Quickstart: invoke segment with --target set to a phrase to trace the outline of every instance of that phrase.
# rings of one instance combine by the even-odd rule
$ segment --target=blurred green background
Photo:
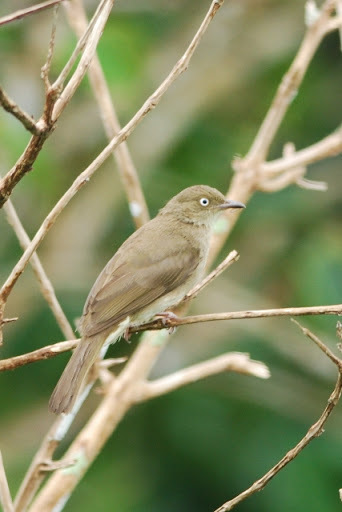
[[[273,376],[270,380],[227,374],[210,378],[131,409],[65,507],[65,511],[176,512],[209,512],[247,487],[281,458],[300,439],[323,410],[337,374],[335,369],[287,318],[202,324],[179,329],[153,370],[156,377],[230,350],[245,351],[269,365]],[[142,122],[128,142],[152,215],[174,194],[191,184],[206,183],[226,191],[232,176],[230,162],[234,156],[246,154],[281,78],[294,56],[304,32],[304,1],[260,0],[227,1],[211,25],[187,70],[165,95],[158,107]],[[201,294],[191,312],[204,313],[244,309],[341,303],[342,282],[342,189],[341,156],[309,166],[308,177],[328,182],[327,193],[308,191],[293,186],[274,194],[255,193],[220,256],[235,248],[241,253],[240,260]],[[98,50],[122,125],[126,123],[150,93],[156,88],[185,49],[210,3],[196,0],[119,0],[115,5]],[[67,316],[72,321],[80,315],[86,296],[98,272],[134,228],[113,159],[109,159],[69,204],[38,251]],[[77,176],[107,143],[88,81],[84,80],[31,171],[16,188],[12,199],[31,237],[46,215]],[[64,356],[1,374],[0,411],[0,443],[13,495],[53,418],[47,411],[47,400],[69,356]],[[263,490],[236,508],[242,511],[341,510],[338,490],[342,485],[341,409],[335,410],[325,432]],[[334,33],[324,40],[281,127],[270,156],[279,157],[284,143],[290,140],[300,149],[331,133],[341,122],[341,92],[342,70],[338,35]],[[46,56],[52,17],[51,10],[3,27],[0,33],[0,77],[5,90],[29,113],[39,117],[45,93],[39,75]],[[0,353],[3,359],[64,339],[41,295],[31,269],[27,268],[12,292],[5,314],[20,319],[5,328],[5,343]],[[0,171],[2,175],[16,162],[30,136],[14,118],[0,110]],[[3,283],[22,252],[2,210],[0,214],[0,278]],[[73,48],[75,41],[61,8],[51,78],[56,77]],[[334,350],[336,317],[302,318],[302,323],[312,329]],[[63,448],[99,400],[94,395],[86,403]],[[138,341],[137,335],[130,346],[122,342],[111,349],[110,356],[129,355]],[[33,2],[2,0],[0,16]],[[97,2],[87,1],[89,16]]]

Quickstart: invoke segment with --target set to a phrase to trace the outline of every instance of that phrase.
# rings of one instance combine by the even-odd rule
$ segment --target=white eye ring
[[[200,199],[200,203],[201,205],[206,207],[207,205],[208,207],[209,201],[206,197],[204,197]]]

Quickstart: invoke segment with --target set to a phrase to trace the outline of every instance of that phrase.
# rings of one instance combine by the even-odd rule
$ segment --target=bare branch
[[[206,322],[228,320],[250,319],[276,317],[287,316],[301,316],[324,315],[340,315],[342,312],[342,304],[333,305],[291,308],[283,308],[259,310],[248,310],[232,312],[197,315],[182,317],[159,319],[154,320],[143,325],[132,328],[132,332],[138,332],[144,330],[151,330],[175,327],[183,325]]]
[[[57,322],[61,330],[67,339],[71,339],[75,338],[74,331],[62,309],[62,308],[56,296],[53,286],[44,269],[37,254],[35,252],[30,259],[30,263],[37,278],[42,294],[47,302],[56,319]],[[24,250],[28,247],[31,241],[24,228],[10,199],[4,206],[4,208],[9,224],[12,226],[21,246]]]
[[[114,1],[115,0],[102,0],[98,9],[92,20],[91,31],[86,32],[87,38],[82,56],[75,71],[59,98],[55,105],[52,116],[53,120],[57,120],[77,89],[88,69],[95,54],[97,45],[102,35],[106,23],[111,11]],[[65,69],[52,87],[55,88],[59,88],[59,84],[65,72]]]
[[[31,15],[35,14],[41,11],[52,7],[64,1],[65,0],[49,0],[44,2],[43,2],[27,8],[19,10],[9,15],[0,18],[0,26],[11,23],[11,22],[16,21],[25,17]]]
[[[0,502],[2,505],[4,512],[14,512],[13,502],[12,501],[9,488],[5,470],[2,455],[0,450]]]
[[[14,116],[22,123],[25,128],[33,134],[37,135],[39,133],[39,129],[37,128],[35,120],[18,106],[5,92],[0,86],[0,103],[5,110],[10,113]]]
[[[216,374],[231,371],[256,377],[266,379],[270,377],[270,372],[267,366],[262,362],[251,360],[248,354],[234,352],[236,353],[227,353],[183,369],[154,381],[146,381],[141,384],[137,390],[137,395],[136,399],[138,402],[148,400],[166,394],[186,385]]]
[[[289,69],[283,78],[277,90],[273,100],[248,153],[243,159],[235,159],[232,164],[236,172],[234,176],[227,194],[227,198],[233,198],[246,204],[255,191],[264,181],[265,176],[263,170],[267,164],[265,162],[271,144],[289,106],[296,95],[303,78],[314,55],[322,39],[331,31],[338,29],[341,25],[341,20],[336,17],[330,17],[334,7],[334,0],[326,0],[313,23],[308,27],[299,49]],[[294,156],[290,166],[290,159],[286,159],[286,168],[281,167],[280,173],[292,167],[307,165],[314,158],[318,159],[323,158],[322,153],[326,151],[331,155],[340,145],[340,136],[335,134],[331,135],[322,147],[320,144],[311,146],[311,152],[302,154],[305,150],[296,153],[300,158]],[[241,212],[225,213],[226,225],[214,236],[208,261],[209,267],[236,223]],[[283,166],[283,159],[279,159],[279,165]],[[283,186],[287,186],[288,181],[284,180]],[[331,147],[327,149],[331,142]]]
[[[79,340],[73,339],[71,340],[65,341],[50,345],[44,347],[28,353],[22,355],[16,356],[6,359],[0,360],[0,372],[15,369],[21,366],[54,357],[59,354],[73,349],[76,347]]]
[[[41,70],[41,77],[44,82],[46,94],[48,94],[51,86],[49,79],[49,74],[51,66],[52,60],[55,44],[56,31],[58,14],[59,4],[54,7],[53,14],[53,19],[51,32],[46,61]]]
[[[338,368],[341,373],[342,371],[342,361],[336,356],[333,353],[314,333],[307,328],[302,326],[299,322],[294,319],[291,319],[301,330],[304,334],[306,336],[310,338],[325,354]]]
[[[338,154],[342,151],[342,128],[339,129],[316,143],[292,154],[288,156],[277,159],[270,162],[265,162],[259,167],[262,174],[269,177],[279,173],[310,164],[328,157],[334,156]]]
[[[295,321],[295,322],[308,337],[313,340],[323,353],[329,357],[337,367],[339,374],[334,389],[328,399],[327,404],[320,417],[309,429],[306,434],[294,448],[293,448],[274,466],[262,477],[253,483],[253,485],[231,500],[228,501],[214,511],[217,512],[226,512],[232,510],[235,506],[248,497],[264,488],[272,478],[297,456],[312,440],[319,436],[324,432],[323,428],[330,415],[340,399],[342,390],[342,360],[338,359],[318,337]]]
[[[145,198],[140,183],[138,175],[126,142],[122,142],[113,153],[128,200],[129,206],[133,220],[137,228],[149,220],[149,214]],[[89,79],[100,110],[102,120],[108,139],[111,140],[121,129],[113,104],[108,86],[96,53],[88,70]],[[85,11],[81,0],[76,0],[64,4],[68,20],[77,35],[81,37],[87,27],[87,21]]]
[[[182,303],[192,300],[197,297],[198,294],[232,264],[239,259],[239,254],[235,250],[230,252],[224,260],[205,278],[186,295],[181,302]]]

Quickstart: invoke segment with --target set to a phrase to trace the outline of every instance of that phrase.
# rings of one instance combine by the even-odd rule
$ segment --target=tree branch
[[[139,402],[151,399],[166,394],[182,387],[210,376],[228,371],[231,371],[247,375],[251,375],[259,378],[266,379],[270,377],[270,372],[267,366],[263,362],[251,360],[248,354],[234,352],[227,353],[183,369],[166,376],[153,381],[146,381],[140,384],[137,390],[136,402]]]
[[[64,1],[65,0],[50,0],[43,2],[24,9],[18,10],[11,14],[0,18],[0,26],[11,23],[12,22],[37,13],[41,11],[52,7]]]
[[[56,296],[53,286],[44,269],[37,254],[33,252],[30,263],[36,276],[43,296],[47,302],[61,330],[67,339],[71,339],[75,338],[74,331],[67,318]],[[28,247],[31,241],[24,228],[11,201],[9,200],[4,206],[4,208],[8,222],[12,227],[18,239],[21,246],[24,250]]]
[[[275,317],[288,316],[301,316],[324,315],[338,315],[342,314],[342,304],[337,304],[337,305],[285,308],[258,310],[248,310],[232,312],[197,315],[182,317],[157,319],[140,326],[132,328],[132,332],[139,332],[143,330],[151,330],[175,327],[191,324],[206,322],[227,320],[250,319]]]
[[[323,428],[327,420],[340,399],[342,390],[342,361],[335,357],[325,344],[310,331],[302,327],[296,322],[305,334],[311,338],[317,345],[336,365],[339,373],[337,379],[334,389],[328,399],[327,404],[318,420],[311,426],[305,435],[296,446],[286,453],[286,455],[262,477],[256,481],[246,490],[234,498],[228,501],[214,511],[216,512],[226,512],[231,510],[238,504],[253,494],[263,489],[269,482],[280,471],[289,463],[294,460],[303,449],[314,439],[319,436],[324,432]]]

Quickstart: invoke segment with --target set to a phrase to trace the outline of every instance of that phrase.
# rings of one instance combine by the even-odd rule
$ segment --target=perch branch
[[[75,51],[69,61],[69,65],[72,60],[73,56],[77,57],[79,51],[84,48],[84,52],[74,73],[62,94],[63,79],[66,72],[64,69],[55,83],[51,87],[48,80],[47,74],[51,60],[54,38],[54,28],[51,36],[47,60],[42,69],[42,75],[44,80],[46,92],[44,111],[43,114],[36,124],[37,132],[31,139],[24,152],[15,165],[5,176],[0,182],[0,209],[8,199],[14,188],[27,172],[31,171],[34,164],[46,140],[52,131],[59,116],[75,92],[89,66],[105,24],[110,12],[114,0],[102,0],[92,20],[89,25],[85,35],[76,47]]]
[[[203,379],[209,376],[229,371],[231,371],[247,375],[251,375],[259,378],[266,379],[270,377],[270,373],[268,367],[262,362],[251,360],[248,354],[235,352],[227,353],[183,369],[166,376],[153,381],[146,381],[141,384],[137,390],[137,394],[136,401],[139,402],[151,399],[171,392],[184,386]]]
[[[266,162],[260,166],[260,170],[263,175],[269,177],[291,169],[305,166],[328,157],[334,156],[342,152],[342,128],[339,129],[316,143],[292,154],[269,162]]]
[[[187,302],[196,298],[199,293],[215,279],[224,271],[231,265],[239,259],[239,255],[236,250],[232,250],[227,256],[216,268],[197,285],[182,299],[181,303]]]
[[[328,399],[327,404],[318,420],[311,426],[305,435],[296,446],[286,453],[286,455],[262,477],[253,483],[253,485],[231,500],[228,501],[214,511],[216,512],[226,512],[231,510],[239,503],[253,494],[263,489],[274,476],[275,476],[289,463],[314,439],[319,436],[324,432],[323,428],[327,420],[340,399],[342,390],[342,361],[334,356],[325,344],[310,331],[302,327],[296,322],[305,334],[316,343],[319,348],[332,360],[337,367],[339,373],[337,379],[334,389]]]
[[[128,330],[130,334],[143,331],[162,330],[166,328],[211,321],[243,319],[270,318],[268,317],[323,315],[339,315],[342,311],[342,304],[338,305],[305,307],[299,308],[285,308],[262,310],[258,310],[242,311],[180,317],[161,320],[157,319],[153,321],[137,327],[132,327]],[[0,361],[0,371],[8,370],[43,359],[51,358],[61,353],[75,348],[76,344],[78,340],[72,340],[55,343],[32,352]]]
[[[108,4],[107,0],[101,0],[98,5],[90,21],[85,28],[80,37],[69,59],[53,85],[54,89],[63,89],[64,83],[76,62],[78,57],[83,50],[86,54],[86,45],[88,44],[89,40],[93,34],[95,24],[97,23],[100,16],[103,11],[104,7]],[[77,72],[77,68],[75,72]]]
[[[80,61],[75,71],[61,94],[54,107],[52,117],[55,122],[58,119],[64,109],[71,99],[84,77],[88,69],[95,54],[98,43],[102,35],[104,28],[113,6],[114,0],[103,0],[93,18],[93,24],[90,22],[91,30],[89,32]],[[61,78],[60,76],[52,87],[58,88]],[[66,72],[64,70],[61,75]]]

